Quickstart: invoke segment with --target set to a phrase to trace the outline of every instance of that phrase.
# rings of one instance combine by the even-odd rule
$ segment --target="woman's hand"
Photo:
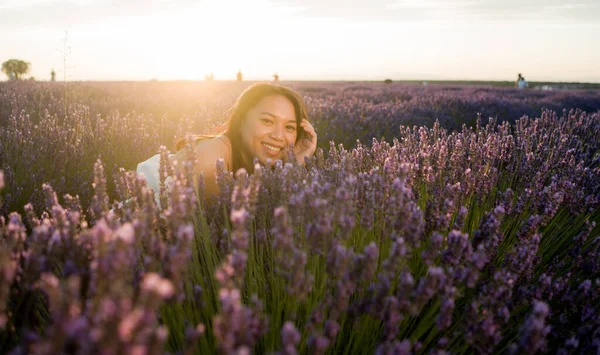
[[[317,145],[317,135],[312,125],[304,118],[300,124],[304,131],[304,134],[298,138],[294,146],[293,150],[297,160],[300,165],[305,165],[305,160],[303,159],[310,157],[315,153]]]

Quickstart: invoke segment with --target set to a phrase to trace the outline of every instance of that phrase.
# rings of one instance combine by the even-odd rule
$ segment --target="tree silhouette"
[[[2,71],[10,78],[12,78],[11,73],[17,81],[19,80],[21,75],[28,73],[30,69],[31,64],[22,60],[16,59],[9,59],[2,64]]]

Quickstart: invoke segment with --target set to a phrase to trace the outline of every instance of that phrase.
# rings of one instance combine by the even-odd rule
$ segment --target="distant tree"
[[[22,60],[16,59],[9,59],[2,64],[2,71],[10,78],[14,77],[14,79],[19,80],[21,75],[28,73],[30,69],[31,64]]]
[[[386,79],[385,78],[384,83],[389,84],[393,83],[392,82],[392,79]]]
[[[54,82],[55,80],[56,73],[55,73],[54,69],[52,69],[51,74],[51,81]]]

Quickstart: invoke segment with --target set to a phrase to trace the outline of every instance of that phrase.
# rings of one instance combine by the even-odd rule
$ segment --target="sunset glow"
[[[538,1],[533,4],[460,1],[384,1],[359,2],[349,7],[338,1],[248,1],[184,0],[176,2],[150,0],[142,4],[134,1],[90,0],[65,1],[53,0],[9,0],[0,5],[0,40],[3,44],[2,55],[32,62],[31,76],[47,79],[53,67],[62,78],[63,60],[60,50],[66,29],[71,52],[67,59],[67,77],[72,80],[167,80],[178,79],[197,80],[212,72],[217,80],[233,80],[237,71],[241,68],[245,79],[268,79],[276,71],[285,80],[349,80],[422,79],[513,80],[516,73],[523,72],[532,80],[554,80],[600,82],[600,49],[596,44],[600,28],[600,5],[592,1],[580,0],[567,4],[550,1]]]

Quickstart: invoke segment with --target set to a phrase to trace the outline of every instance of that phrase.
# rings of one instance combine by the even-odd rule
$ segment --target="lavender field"
[[[202,184],[194,185],[190,160],[164,197],[168,202],[157,207],[152,192],[135,172],[136,164],[159,152],[165,156],[177,138],[214,129],[226,119],[228,108],[249,83],[225,82],[170,82],[70,83],[0,82],[1,245],[0,250],[0,352],[16,354],[166,354],[369,354],[548,353],[575,354],[600,352],[600,91],[525,91],[487,86],[459,86],[368,83],[283,83],[302,93],[319,137],[319,150],[305,166],[277,163],[274,168],[257,167],[251,176],[242,171],[232,174],[219,167],[220,199],[214,206],[203,200]]]

